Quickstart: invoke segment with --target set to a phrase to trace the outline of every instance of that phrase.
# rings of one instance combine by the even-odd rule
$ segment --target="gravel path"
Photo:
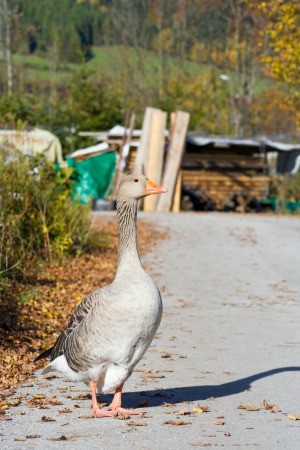
[[[164,316],[155,341],[126,385],[124,398],[125,406],[145,405],[146,414],[144,419],[133,417],[127,420],[85,418],[90,414],[90,400],[84,397],[88,392],[85,386],[60,379],[45,380],[38,376],[14,395],[26,394],[19,405],[10,409],[11,421],[0,421],[0,449],[149,449],[180,449],[196,447],[259,448],[266,450],[299,449],[300,435],[300,421],[290,420],[288,414],[300,417],[300,269],[300,219],[296,218],[252,215],[198,214],[144,214],[139,215],[169,232],[169,238],[161,242],[146,258],[145,265],[162,291],[164,303]],[[27,401],[39,403],[48,409],[28,406]],[[52,403],[59,399],[63,405],[49,405],[49,398]],[[263,408],[264,399],[270,408],[274,405],[273,411]],[[240,405],[253,408],[257,410],[238,409]],[[32,399],[37,393],[47,398]],[[173,420],[174,425],[166,423]]]

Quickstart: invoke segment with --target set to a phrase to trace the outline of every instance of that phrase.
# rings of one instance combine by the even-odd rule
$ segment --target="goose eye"
[[[134,182],[138,182],[138,179],[134,179]]]

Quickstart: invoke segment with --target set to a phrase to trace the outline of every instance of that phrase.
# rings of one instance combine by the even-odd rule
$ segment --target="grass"
[[[142,82],[145,88],[154,88],[158,86],[159,80],[159,57],[156,53],[142,49],[139,50],[139,54],[132,48],[121,46],[116,46],[112,47],[97,47],[93,48],[94,57],[83,64],[92,71],[105,76],[113,80],[122,74],[135,74],[140,72],[142,77]],[[44,82],[62,84],[67,83],[71,78],[75,70],[80,66],[79,64],[61,63],[55,68],[50,58],[36,55],[29,55],[13,54],[14,71],[18,76],[23,84],[30,82]],[[168,56],[164,57],[162,63],[162,67],[165,74],[176,75],[180,66],[189,75],[196,76],[209,73],[213,68],[216,72],[217,76],[225,71],[208,64],[201,64],[186,60],[183,65],[179,58]],[[255,95],[269,88],[271,81],[266,78],[259,78],[254,88]],[[5,61],[0,59],[0,73],[5,73]],[[233,84],[237,78],[234,74],[228,73]]]

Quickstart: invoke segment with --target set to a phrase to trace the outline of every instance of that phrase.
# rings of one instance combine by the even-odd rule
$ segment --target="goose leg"
[[[127,409],[122,407],[121,404],[122,391],[124,383],[122,383],[116,390],[112,402],[108,407],[112,412],[116,412],[118,414],[140,415],[144,414],[146,412],[138,409]]]
[[[117,414],[117,412],[113,411],[108,411],[101,409],[100,408],[97,401],[96,392],[97,382],[93,381],[90,381],[90,385],[92,396],[92,402],[93,416],[98,418],[107,417],[115,417]]]

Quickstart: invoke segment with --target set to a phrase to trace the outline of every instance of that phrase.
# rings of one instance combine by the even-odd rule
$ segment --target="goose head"
[[[145,176],[141,174],[130,174],[122,177],[119,188],[117,199],[139,200],[139,199],[149,195],[156,194],[167,192],[167,189],[151,181]]]

